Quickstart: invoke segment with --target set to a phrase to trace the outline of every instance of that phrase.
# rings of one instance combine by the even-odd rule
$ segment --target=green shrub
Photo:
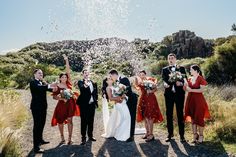
[[[224,45],[216,46],[215,49],[215,55],[206,60],[205,64],[204,65],[204,70],[206,78],[209,83],[217,84],[222,85],[220,84],[232,83],[236,83],[236,65],[235,67],[236,59],[236,37],[230,39],[230,41],[223,44]]]
[[[152,75],[160,75],[162,71],[162,67],[163,68],[168,65],[168,64],[167,60],[159,60],[159,61],[150,65],[150,70]]]

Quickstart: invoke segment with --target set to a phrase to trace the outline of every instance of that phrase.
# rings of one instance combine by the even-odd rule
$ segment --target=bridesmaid
[[[193,143],[197,142],[202,143],[203,141],[203,132],[205,124],[204,123],[204,118],[210,118],[210,114],[209,112],[207,103],[203,95],[203,93],[204,89],[207,84],[206,80],[202,77],[202,73],[198,65],[192,65],[190,69],[190,73],[192,77],[191,77],[187,80],[185,80],[185,85],[184,87],[187,92],[188,90],[188,94],[185,104],[185,120],[192,123],[193,139]],[[198,128],[199,130],[199,135],[197,132]]]
[[[143,139],[147,139],[144,141],[149,142],[153,140],[154,140],[153,129],[153,123],[163,122],[163,117],[160,111],[156,96],[155,95],[154,93],[157,91],[157,87],[155,85],[155,88],[151,90],[147,90],[145,89],[143,81],[145,80],[149,80],[154,82],[155,84],[157,81],[157,80],[153,78],[149,77],[146,76],[146,72],[143,70],[139,72],[138,76],[135,77],[135,84],[137,88],[141,93],[141,95],[139,99],[137,115],[137,121],[140,122],[144,120],[145,123],[146,133],[143,137]]]
[[[58,85],[58,89],[57,91],[53,93],[53,98],[58,101],[57,105],[55,109],[54,114],[52,118],[51,125],[54,126],[58,125],[61,137],[61,144],[63,144],[65,143],[64,134],[64,124],[67,124],[68,126],[68,133],[69,135],[67,144],[70,145],[72,144],[71,138],[72,136],[73,126],[72,117],[74,116],[78,116],[80,115],[80,111],[78,105],[77,107],[75,97],[73,97],[68,100],[65,99],[61,97],[60,92],[66,89],[72,89],[72,86],[70,74],[70,68],[68,59],[66,55],[63,55],[64,59],[66,63],[66,73],[63,73],[59,75],[59,78],[60,82]],[[77,92],[76,94],[75,92],[74,95],[78,96]]]

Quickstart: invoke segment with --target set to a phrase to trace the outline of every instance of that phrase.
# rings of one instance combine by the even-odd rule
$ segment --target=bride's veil
[[[106,133],[107,124],[109,119],[109,112],[108,103],[107,99],[103,97],[102,100],[102,109],[103,119],[104,129]]]
[[[110,114],[109,116],[109,114],[108,99],[107,101],[108,97],[106,92],[107,82],[106,84],[107,79],[105,79],[103,80],[102,91],[103,96],[102,99],[102,109],[103,119],[104,129],[106,133],[107,124],[109,119]]]

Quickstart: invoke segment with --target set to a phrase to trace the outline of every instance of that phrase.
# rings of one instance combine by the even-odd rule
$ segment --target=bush
[[[204,70],[206,78],[209,83],[217,84],[222,85],[220,84],[231,83],[236,83],[236,65],[235,67],[236,59],[236,37],[230,39],[230,41],[223,44],[224,45],[216,46],[214,56],[213,56],[206,60],[205,64],[204,65]]]
[[[44,74],[44,76],[51,75],[59,75],[60,71],[61,70],[56,69],[56,67],[51,65],[41,64],[30,64],[25,66],[24,66],[17,74],[14,79],[15,79],[16,83],[18,84],[18,88],[25,88],[29,82],[30,82],[33,77],[33,72],[36,68],[41,69],[42,69],[42,70]]]
[[[150,65],[150,70],[152,75],[160,75],[162,71],[162,67],[163,68],[168,65],[168,64],[167,60],[159,60],[159,61]]]

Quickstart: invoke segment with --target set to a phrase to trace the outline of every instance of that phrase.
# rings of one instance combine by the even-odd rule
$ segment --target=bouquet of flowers
[[[127,88],[128,87],[120,83],[114,83],[113,86],[113,94],[115,97],[124,95],[125,94],[128,92]]]
[[[144,80],[143,83],[145,89],[148,90],[153,90],[156,86],[156,85],[153,81],[149,80]]]
[[[175,83],[175,82],[179,81],[183,81],[185,75],[178,71],[172,71],[169,75],[169,82]]]
[[[74,96],[74,92],[72,90],[68,89],[64,89],[63,91],[62,89],[60,93],[61,97],[62,98],[63,98],[67,100],[68,100]]]

